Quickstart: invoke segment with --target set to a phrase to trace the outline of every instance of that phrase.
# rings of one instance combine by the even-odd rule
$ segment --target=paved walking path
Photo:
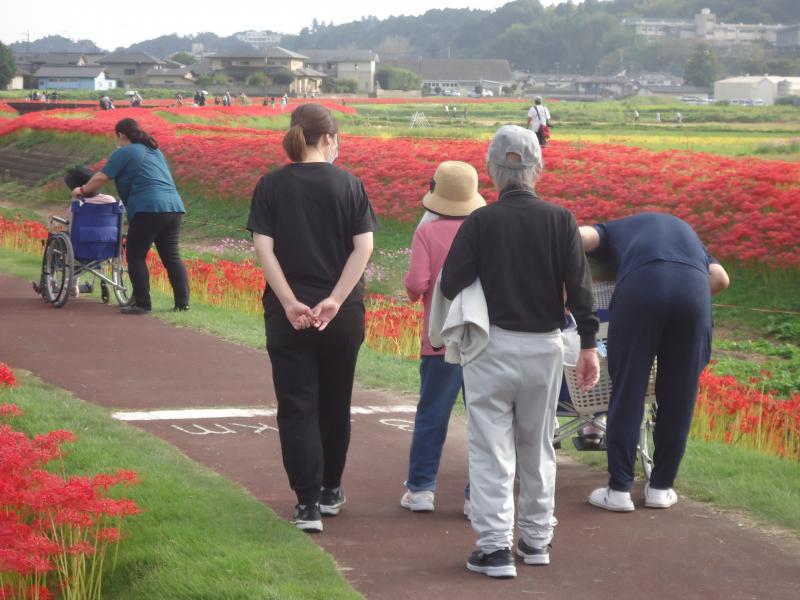
[[[350,500],[338,517],[324,520],[325,532],[312,539],[333,554],[343,573],[368,600],[408,598],[475,600],[538,597],[553,599],[629,598],[784,599],[800,597],[800,542],[751,527],[704,504],[685,499],[667,512],[640,508],[630,514],[611,514],[588,506],[587,492],[605,481],[604,475],[563,458],[559,467],[556,513],[560,521],[549,567],[529,567],[518,562],[518,578],[500,581],[467,572],[464,565],[475,535],[461,512],[466,470],[465,422],[456,418],[452,422],[442,465],[435,514],[412,514],[399,507],[414,416],[408,398],[360,390],[354,395],[353,436],[344,486]],[[240,483],[284,518],[290,515],[294,502],[282,468],[274,413],[275,403],[266,353],[231,343],[189,329],[177,328],[153,318],[124,316],[93,298],[82,298],[57,311],[34,297],[27,282],[0,275],[0,361],[31,371],[49,383],[71,391],[84,400],[113,409],[136,426],[167,440],[193,459]],[[250,408],[257,412],[207,413],[183,409]],[[180,411],[160,416],[129,413],[171,408]],[[641,486],[637,486],[633,498],[641,506]]]

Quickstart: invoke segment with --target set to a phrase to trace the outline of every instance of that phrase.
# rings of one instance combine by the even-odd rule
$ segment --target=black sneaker
[[[525,564],[532,565],[550,565],[549,550],[549,546],[538,548],[533,547],[524,542],[524,540],[520,537],[517,548],[517,554],[524,559]]]
[[[300,530],[310,533],[318,533],[322,531],[323,527],[322,525],[320,509],[318,505],[304,505],[298,504],[290,521],[293,524]]]
[[[341,487],[330,489],[322,487],[319,502],[319,507],[320,511],[323,516],[334,516],[338,514],[346,501],[346,498],[341,488]]]
[[[185,312],[190,310],[190,306],[188,305],[175,305],[173,309],[172,308],[173,312]]]
[[[151,313],[151,309],[137,305],[133,304],[132,305],[124,306],[120,308],[120,313],[130,315],[138,315],[147,314]]]
[[[510,548],[503,548],[487,554],[480,550],[473,551],[466,564],[468,570],[478,573],[497,578],[508,578],[517,576],[516,569],[512,552]]]

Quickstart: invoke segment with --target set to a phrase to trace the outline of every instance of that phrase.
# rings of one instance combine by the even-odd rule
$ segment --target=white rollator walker
[[[606,356],[599,356],[600,375],[598,384],[589,391],[582,391],[577,384],[575,367],[565,366],[564,373],[570,398],[568,402],[560,397],[556,416],[569,418],[568,422],[560,424],[553,443],[558,443],[582,431],[584,427],[591,426],[605,433],[606,429],[605,414],[607,413],[611,395],[612,385],[608,370],[608,362]],[[645,477],[649,480],[653,464],[650,448],[650,441],[655,422],[656,413],[655,392],[656,366],[654,361],[645,398],[645,413],[640,429],[638,451]],[[615,283],[607,281],[594,282],[592,291],[596,310],[602,315],[608,311]],[[597,337],[599,347],[606,347],[608,333],[608,322],[601,322]],[[584,449],[580,444],[576,443],[578,450]],[[574,443],[581,438],[575,438]],[[599,449],[605,449],[604,445]]]
[[[40,280],[33,283],[33,290],[56,308],[64,307],[73,292],[74,284],[81,276],[91,275],[93,279],[85,285],[85,290],[91,291],[95,279],[100,281],[101,301],[108,304],[112,292],[120,307],[130,304],[130,285],[123,256],[124,248],[123,224],[124,206],[118,202],[114,204],[91,204],[79,199],[71,203],[71,220],[57,216],[50,216],[49,223],[51,230],[45,243]]]

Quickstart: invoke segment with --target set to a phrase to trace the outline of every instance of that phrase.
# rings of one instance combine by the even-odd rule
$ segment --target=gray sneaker
[[[525,564],[532,565],[550,565],[549,550],[549,546],[546,546],[538,548],[528,545],[521,537],[518,542],[517,551],[517,555],[523,558]]]
[[[496,578],[507,578],[516,577],[517,574],[513,555],[510,548],[503,548],[490,553],[485,553],[479,549],[471,553],[466,565],[468,570]]]

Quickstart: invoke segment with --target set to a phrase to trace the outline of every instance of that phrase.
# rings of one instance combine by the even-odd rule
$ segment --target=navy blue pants
[[[607,425],[609,488],[618,491],[628,491],[633,483],[638,441],[644,410],[644,398],[654,357],[658,358],[656,386],[657,415],[654,433],[654,466],[650,482],[654,489],[672,488],[685,449],[697,393],[699,375],[710,359],[711,333],[712,327],[710,292],[708,276],[695,268],[677,263],[653,261],[628,274],[617,286],[611,303],[608,345],[608,363],[612,386]]]

